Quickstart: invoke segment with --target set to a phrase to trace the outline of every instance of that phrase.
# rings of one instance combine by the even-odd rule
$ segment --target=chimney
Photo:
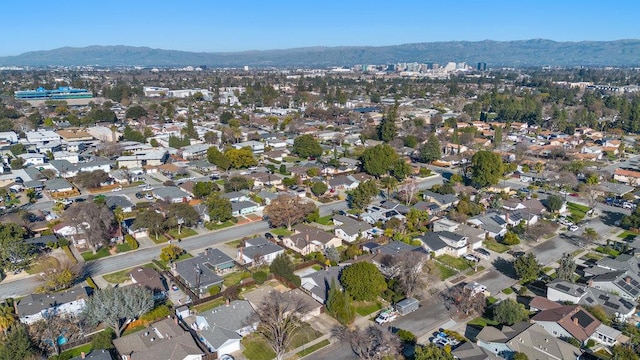
[[[85,352],[81,352],[81,359],[85,359],[86,357],[86,356]]]
[[[572,319],[574,324],[577,325],[579,325],[578,319],[577,317],[573,317]]]
[[[177,316],[175,316],[174,319],[174,323],[175,325],[179,325],[179,320]]]
[[[230,305],[230,301],[229,298],[227,298],[225,304],[226,302],[226,306],[229,306]]]
[[[588,287],[593,287],[593,280],[591,277],[587,282]]]
[[[631,277],[629,276],[628,275],[625,279],[625,281],[627,284],[631,284]]]

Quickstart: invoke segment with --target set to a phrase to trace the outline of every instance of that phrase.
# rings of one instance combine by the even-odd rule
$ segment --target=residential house
[[[165,163],[165,162],[168,157],[168,153],[166,149],[157,149],[153,148],[149,149],[135,151],[133,155],[120,156],[116,160],[119,167],[134,168],[138,167],[141,168],[148,166],[159,166]]]
[[[114,196],[108,196],[105,198],[105,202],[109,209],[114,210],[119,207],[124,213],[131,213],[135,209],[135,205],[127,196],[121,195]]]
[[[485,233],[483,230],[464,224],[459,223],[446,218],[442,218],[437,220],[433,222],[433,232],[445,231],[452,232],[458,234],[467,238],[468,246],[470,246],[472,251],[480,247],[485,239]]]
[[[248,192],[245,192],[236,191],[232,192],[221,194],[221,197],[227,199],[232,202],[249,201],[250,199]]]
[[[467,222],[469,224],[483,230],[487,234],[492,237],[503,236],[507,231],[507,225],[508,223],[505,216],[495,212],[490,212],[485,214],[476,216],[468,219]]]
[[[238,201],[236,202],[231,202],[232,208],[232,215],[237,216],[256,213],[262,210],[264,207],[252,201]]]
[[[54,131],[44,130],[38,130],[34,131],[30,131],[25,133],[26,140],[30,144],[45,144],[51,142],[58,142],[61,140],[61,136]]]
[[[257,197],[258,197],[263,200],[264,205],[270,205],[271,201],[276,200],[279,195],[276,193],[271,192],[263,190],[258,193],[257,192]]]
[[[479,248],[482,244],[482,240],[476,238],[472,244],[467,236],[449,231],[434,231],[432,232],[428,232],[421,236],[414,238],[421,241],[427,249],[431,251],[435,257],[445,254],[447,254],[458,257],[471,252],[475,249]]]
[[[205,252],[195,257],[176,262],[173,266],[173,270],[174,274],[180,277],[184,283],[192,289],[195,293],[204,294],[211,286],[221,286],[224,280],[218,275],[235,266],[233,259],[218,249],[206,248]]]
[[[613,178],[616,181],[632,186],[636,186],[640,184],[640,171],[631,170],[619,168],[615,168]]]
[[[165,278],[154,269],[143,267],[139,267],[130,271],[129,274],[134,286],[138,286],[150,290],[153,294],[154,300],[159,301],[164,300],[167,296],[168,287]]]
[[[207,348],[210,352],[215,352],[218,357],[240,351],[241,347],[240,340],[245,336],[254,331],[257,327],[257,322],[252,320],[256,314],[248,300],[234,300],[226,304],[184,319],[185,323],[197,333],[199,339]]]
[[[337,191],[341,190],[345,191],[352,190],[358,187],[360,182],[351,175],[342,175],[333,178],[328,181],[329,188],[332,190]]]
[[[15,308],[19,320],[23,323],[29,325],[52,316],[76,316],[80,314],[84,308],[89,295],[85,287],[78,286],[59,293],[37,294],[30,294],[21,299],[16,303]]]
[[[17,157],[23,160],[23,165],[26,166],[34,165],[35,166],[41,165],[45,163],[45,155],[37,153],[25,153],[17,155]]]
[[[379,231],[366,222],[357,220],[347,216],[341,215],[334,215],[333,220],[335,227],[334,232],[337,237],[348,243],[352,243],[358,240],[359,238],[364,239],[370,239]]]
[[[44,186],[47,191],[52,194],[67,193],[74,191],[74,186],[65,179],[63,178],[54,178],[49,180],[45,181]]]
[[[268,172],[258,172],[245,175],[249,179],[253,180],[254,184],[254,188],[261,188],[267,186],[269,187],[274,186],[278,186],[282,184],[282,179],[281,175],[276,174],[272,174]]]
[[[113,340],[114,346],[121,360],[155,360],[159,359],[178,360],[199,360],[203,359],[204,352],[200,349],[190,333],[186,331],[179,325],[177,319],[165,319],[155,323],[149,324],[145,330],[139,331]]]
[[[618,293],[622,297],[630,301],[637,301],[640,297],[640,261],[637,257],[627,254],[622,254],[614,259],[606,257],[597,261],[595,266],[584,269],[586,276],[592,276],[588,281],[590,287],[594,287],[605,291]]]
[[[109,173],[109,177],[115,181],[117,183],[121,185],[125,185],[130,183],[132,176],[128,171],[121,169],[116,169],[118,170],[113,170]]]
[[[54,233],[60,237],[71,241],[74,246],[80,249],[85,249],[89,247],[86,240],[85,229],[89,226],[87,223],[77,224],[72,224],[64,222],[55,225],[51,229]]]
[[[242,263],[255,265],[260,264],[270,264],[279,255],[284,253],[284,249],[280,246],[267,240],[263,237],[256,237],[245,241],[245,247],[238,249],[238,258]]]
[[[207,153],[207,151],[211,145],[207,144],[196,144],[187,146],[181,148],[182,157],[185,159],[197,159],[205,157]]]
[[[438,207],[438,211],[446,210],[451,207],[456,205],[459,201],[458,197],[454,194],[441,194],[430,191],[426,190],[428,191],[423,192],[423,199],[428,202],[436,204]]]
[[[361,215],[360,213],[360,219],[372,225],[378,222],[385,222],[392,218],[397,218],[400,220],[404,221],[405,217],[399,211],[394,209],[390,210],[380,207],[381,206],[369,205]]]
[[[69,360],[112,360],[112,357],[109,351],[109,350],[102,349],[92,350],[88,353],[81,352],[81,355],[72,358]]]
[[[531,214],[541,216],[546,210],[545,206],[537,199],[530,199],[522,200],[511,198],[513,199],[502,200],[502,207],[506,210],[513,212],[513,211],[524,210],[531,213]]]
[[[469,341],[466,341],[461,344],[451,351],[451,353],[455,359],[460,360],[501,360],[502,358],[495,355],[489,351]]]
[[[310,322],[316,317],[321,315],[323,312],[323,305],[313,299],[311,296],[300,289],[296,288],[297,289],[292,289],[283,293],[285,299],[291,299],[293,304],[294,303],[302,305],[296,312],[300,319],[305,322]],[[274,291],[279,291],[271,287],[258,287],[257,289],[244,293],[243,297],[251,303],[254,308],[258,306]]]
[[[341,245],[341,239],[333,234],[324,231],[318,228],[303,224],[299,224],[294,227],[294,233],[284,238],[283,241],[284,245],[302,255],[307,255],[312,252],[319,252],[324,253],[324,250],[329,247],[337,247]]]
[[[191,201],[192,197],[184,191],[177,187],[173,186],[168,186],[166,187],[162,187],[152,190],[153,195],[156,199],[168,202],[169,203],[179,203]]]
[[[193,205],[193,207],[199,215],[199,219],[204,222],[210,222],[211,220],[209,213],[209,209],[207,205],[201,202],[200,203]]]
[[[257,141],[251,140],[250,141],[246,141],[238,143],[231,145],[236,149],[241,149],[245,147],[249,147],[253,152],[255,154],[260,154],[264,152],[265,148],[265,143]]]
[[[327,299],[330,287],[333,281],[338,286],[340,286],[339,277],[344,266],[335,266],[306,275],[301,278],[301,289],[306,292],[315,300],[322,304],[325,304]]]
[[[412,252],[420,253],[426,256],[429,256],[429,251],[421,246],[413,246],[400,241],[393,241],[386,244],[371,249],[371,253],[376,254],[371,258],[371,262],[377,266],[385,276],[389,276],[395,272],[396,268],[391,265],[394,261],[390,261],[392,258],[400,256],[401,257]]]
[[[510,358],[514,353],[519,352],[526,354],[529,359],[559,360],[576,359],[582,354],[582,351],[576,347],[564,341],[549,335],[541,325],[524,322],[520,322],[510,326],[503,326],[501,330],[492,326],[485,326],[476,337],[478,346],[487,350],[501,358]]]
[[[607,346],[612,346],[616,344],[620,341],[627,342],[621,332],[603,324],[592,315],[579,305],[563,305],[555,308],[543,310],[536,314],[531,320],[542,327],[551,335],[558,338],[574,338],[584,345],[590,339]]]

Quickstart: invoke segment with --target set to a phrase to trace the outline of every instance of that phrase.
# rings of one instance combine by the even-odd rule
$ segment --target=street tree
[[[359,359],[368,360],[395,359],[400,355],[401,342],[397,335],[380,327],[373,325],[363,328],[354,327],[353,329],[344,327],[334,328],[334,335],[338,338],[349,343],[352,350]]]
[[[129,107],[126,112],[126,117],[132,119],[140,119],[140,118],[148,115],[148,112],[143,107],[138,105],[134,105],[134,106]]]
[[[107,287],[96,291],[93,296],[89,299],[82,314],[82,318],[91,326],[95,326],[101,323],[106,326],[114,330],[117,337],[119,338],[125,326],[131,321],[152,309],[154,305],[154,301],[152,293],[148,289],[141,287],[128,286],[119,288]]]
[[[7,304],[2,304],[0,307],[0,331],[2,331],[2,334],[6,336],[7,332],[10,328],[16,321],[16,315],[13,307],[12,307]]]
[[[276,359],[280,360],[284,358],[285,353],[290,349],[292,341],[305,324],[299,317],[307,311],[306,306],[303,302],[294,297],[286,295],[277,291],[271,291],[258,305],[255,310],[254,316],[249,319],[250,323],[258,323],[256,333],[273,349],[276,354]]]
[[[240,149],[231,148],[226,150],[224,154],[225,156],[230,162],[231,167],[238,169],[245,168],[258,165],[257,161],[254,157],[252,149],[249,147],[244,147]]]
[[[3,268],[10,271],[21,269],[29,265],[33,251],[33,247],[24,241],[25,231],[22,227],[14,223],[0,223],[0,260]]]
[[[237,175],[225,180],[223,185],[225,193],[247,189],[251,189],[253,186],[253,180],[241,175]]]
[[[523,304],[519,303],[514,300],[510,299],[505,299],[496,305],[493,310],[494,320],[501,324],[512,325],[517,322],[528,320],[528,312]]]
[[[427,141],[420,149],[418,157],[421,162],[426,163],[430,163],[440,159],[442,155],[441,148],[441,144],[433,132],[429,137]]]
[[[233,166],[229,158],[223,153],[219,151],[217,147],[211,146],[207,151],[207,160],[212,164],[216,165],[216,167],[222,170],[227,171]]]
[[[71,287],[78,279],[81,273],[82,267],[77,263],[75,263],[65,258],[60,260],[51,256],[47,256],[39,259],[39,266],[43,269],[38,278],[41,284],[37,289],[37,292],[44,293],[54,292]]]
[[[502,242],[506,245],[515,245],[520,244],[520,239],[517,234],[514,231],[508,230],[503,237]]]
[[[392,166],[390,173],[393,177],[399,181],[403,180],[410,176],[413,172],[412,166],[403,159],[398,159]]]
[[[322,148],[317,140],[310,134],[309,134],[299,136],[294,139],[293,150],[292,148],[293,153],[302,158],[319,157],[323,152]]]
[[[316,181],[318,182],[313,182],[311,186],[311,192],[316,196],[320,196],[324,194],[328,189],[328,188],[327,184],[321,181]]]
[[[553,194],[548,196],[544,203],[548,210],[552,212],[555,212],[561,209],[563,204],[564,204],[564,199],[558,195]]]
[[[357,188],[352,191],[349,195],[349,201],[352,208],[363,210],[371,201],[372,197],[376,196],[379,191],[378,187],[376,183],[373,179],[370,179],[360,183]]]
[[[221,196],[217,193],[212,193],[206,198],[205,203],[208,209],[209,213],[210,221],[214,223],[221,223],[229,220],[233,218],[232,211],[232,206],[230,200]]]
[[[592,227],[589,227],[585,228],[582,234],[583,238],[589,243],[593,243],[597,241],[599,239],[599,235],[597,231],[593,228]]]
[[[474,311],[479,314],[482,314],[486,305],[485,295],[481,292],[473,292],[471,290],[460,285],[458,285],[448,289],[448,290],[442,293],[443,300],[447,309],[456,313],[461,312],[468,315]]]
[[[536,257],[533,253],[528,253],[515,259],[513,263],[515,271],[519,279],[526,283],[530,282],[536,279],[539,275],[542,268]]]
[[[414,360],[454,360],[454,357],[443,349],[434,344],[427,344],[423,346],[416,346]]]
[[[174,223],[170,223],[169,225],[179,224],[186,226],[193,226],[198,222],[199,218],[199,214],[192,206],[187,203],[172,203],[167,206],[167,215],[168,219],[173,219]]]
[[[30,360],[41,359],[41,356],[36,355],[36,349],[27,330],[26,326],[21,323],[15,323],[8,330],[0,343],[0,360],[12,360],[19,359]]]
[[[169,245],[161,249],[160,259],[166,262],[171,262],[176,260],[185,252],[184,249],[172,244],[169,244]]]
[[[576,264],[573,257],[571,253],[565,253],[560,260],[558,269],[556,270],[557,278],[558,279],[574,282],[574,276],[576,268]]]
[[[501,156],[499,154],[486,150],[482,150],[474,154],[471,160],[471,178],[474,184],[479,187],[483,187],[497,184],[502,176],[503,172],[503,164]]]
[[[64,219],[68,222],[75,225],[78,233],[84,233],[87,243],[94,253],[101,247],[106,245],[110,238],[116,224],[113,212],[105,205],[90,201],[75,203],[70,206],[63,214]]]
[[[334,279],[332,279],[329,289],[326,306],[327,312],[337,320],[340,324],[345,326],[349,325],[354,321],[356,313],[352,301],[351,297],[346,291],[342,291]]]
[[[395,110],[391,110],[383,119],[380,124],[378,128],[378,138],[386,143],[390,142],[396,138],[398,132],[397,127],[395,123],[396,116],[395,115]]]
[[[384,276],[380,271],[373,263],[363,262],[359,262],[348,266],[343,269],[340,279],[340,281],[347,292],[353,296],[354,300],[359,301],[365,300],[370,301],[375,300],[380,294],[386,290],[387,286]]]
[[[388,174],[394,164],[398,161],[399,157],[394,148],[387,144],[380,144],[373,147],[367,148],[363,153],[361,157],[362,166],[365,172],[372,176],[379,177],[384,174]]]
[[[132,225],[132,229],[147,229],[148,233],[154,235],[157,241],[159,236],[165,229],[166,224],[164,216],[160,213],[152,209],[148,209],[138,213],[138,214]]]
[[[274,226],[286,226],[289,231],[293,225],[303,220],[308,215],[314,211],[317,207],[312,202],[305,200],[297,196],[285,195],[280,195],[264,208],[264,213],[268,218],[269,223]]]

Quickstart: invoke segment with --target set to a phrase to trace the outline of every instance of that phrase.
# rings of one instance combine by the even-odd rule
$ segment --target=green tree
[[[549,195],[545,201],[545,205],[549,211],[554,212],[555,212],[561,209],[564,202],[563,198],[557,195]]]
[[[0,343],[0,360],[29,359],[37,359],[36,354],[36,350],[27,330],[26,326],[20,323],[15,323],[7,332],[5,336]]]
[[[0,330],[5,336],[10,328],[16,321],[16,315],[14,311],[14,308],[8,305],[4,304],[0,306]]]
[[[419,155],[419,160],[424,163],[430,163],[437,160],[441,159],[442,154],[441,149],[441,145],[435,134],[431,134],[428,139],[426,143],[420,148]]]
[[[401,181],[403,180],[412,174],[413,169],[410,164],[409,164],[403,159],[398,159],[393,165],[391,169],[391,175],[398,180]]]
[[[502,242],[506,245],[515,245],[520,244],[520,240],[518,236],[515,232],[511,231],[507,231],[503,237]]]
[[[471,177],[473,182],[479,187],[484,187],[490,185],[494,185],[498,183],[503,173],[503,163],[500,155],[486,150],[482,150],[474,154],[471,160]]]
[[[418,139],[417,136],[413,135],[408,135],[404,138],[403,143],[404,141],[404,146],[412,148],[414,148],[416,147],[418,143]]]
[[[387,176],[380,179],[380,183],[387,193],[387,198],[391,198],[391,193],[398,185],[398,181],[395,177]]]
[[[284,253],[281,253],[273,260],[269,267],[270,271],[274,274],[278,275],[297,285],[300,285],[300,278],[294,274],[295,269],[294,265],[289,256]]]
[[[196,182],[193,187],[193,193],[196,198],[201,199],[205,198],[213,192],[218,190],[218,185],[212,182]]]
[[[128,108],[126,112],[126,117],[132,119],[140,119],[140,118],[148,115],[148,112],[142,106],[136,105]]]
[[[361,300],[372,301],[374,300],[388,288],[384,277],[378,268],[373,263],[363,262],[359,262],[348,266],[343,269],[340,279],[340,281],[347,292],[353,296],[354,300],[361,301]]]
[[[228,124],[230,120],[234,117],[232,113],[227,111],[224,111],[220,116],[220,122],[223,124]]]
[[[495,306],[493,310],[494,320],[501,324],[512,325],[517,322],[524,321],[528,319],[528,312],[525,308],[523,304],[517,302],[511,299],[505,299]]]
[[[252,149],[249,147],[244,147],[240,149],[231,148],[226,150],[224,154],[229,160],[231,164],[231,167],[238,169],[241,168],[245,168],[257,165],[257,160],[254,158]]]
[[[220,169],[226,171],[230,169],[232,165],[230,160],[225,154],[220,152],[214,145],[207,150],[207,160],[211,163],[215,165]]]
[[[311,190],[314,195],[317,196],[323,195],[326,191],[327,191],[328,187],[324,182],[320,181],[316,182],[314,182],[311,186]]]
[[[352,191],[349,195],[349,201],[352,208],[363,210],[370,202],[372,197],[378,194],[379,190],[377,185],[374,180],[371,179],[360,183],[357,188]]]
[[[378,177],[388,173],[392,168],[394,164],[398,161],[399,157],[394,148],[387,144],[381,144],[368,148],[362,154],[361,160],[364,171],[373,176]]]
[[[251,189],[253,186],[253,180],[250,179],[244,176],[233,176],[223,182],[224,189],[225,193],[247,189]]]
[[[396,138],[397,134],[397,128],[395,123],[396,117],[396,113],[395,109],[391,109],[383,119],[380,124],[378,128],[378,138],[386,143],[390,142]]]
[[[501,146],[503,139],[503,127],[501,126],[499,126],[495,128],[495,129],[493,141],[494,142],[494,146],[498,147]]]
[[[174,203],[167,206],[167,215],[168,219],[172,219],[176,222],[170,224],[172,228],[176,225],[194,226],[198,222],[199,218],[199,214],[192,206],[187,203]],[[179,218],[182,222],[182,225],[178,220]]]
[[[599,235],[595,229],[591,227],[586,227],[588,228],[585,228],[582,235],[585,240],[589,243],[593,243],[599,239]]]
[[[12,154],[15,156],[26,153],[27,151],[25,145],[23,144],[18,143],[18,144],[11,145],[9,148]]]
[[[176,260],[185,252],[184,249],[172,244],[169,244],[169,245],[161,249],[160,259],[166,262],[171,262]]]
[[[227,199],[222,197],[217,193],[212,193],[206,198],[205,203],[209,211],[210,221],[215,223],[219,223],[227,221],[232,218],[232,207],[231,202]]]
[[[143,133],[134,129],[128,125],[124,128],[123,135],[123,139],[129,141],[133,141],[143,143],[147,140]]]
[[[454,358],[452,355],[434,344],[428,344],[423,346],[417,346],[415,349],[415,353],[414,360],[453,360]]]
[[[165,225],[166,225],[164,216],[153,209],[149,209],[138,213],[138,214],[132,226],[135,229],[146,228],[150,234],[154,234],[156,241],[159,236],[165,229]]]
[[[528,356],[524,353],[520,352],[514,352],[511,358],[513,360],[529,360]]]
[[[634,350],[631,346],[623,345],[615,345],[612,349],[613,357],[612,355],[611,360],[639,360],[640,356]]]
[[[346,326],[352,323],[355,318],[355,310],[350,295],[345,291],[341,291],[337,283],[332,278],[327,299],[327,312],[342,324]]]
[[[319,157],[323,152],[322,148],[317,140],[311,134],[307,134],[296,137],[294,141],[293,150],[292,148],[293,153],[302,158]]]
[[[562,257],[559,263],[559,266],[556,272],[557,276],[557,279],[565,280],[567,281],[574,282],[574,275],[576,268],[576,264],[571,253],[565,253]]]
[[[33,252],[32,246],[24,241],[25,229],[14,223],[5,223],[0,225],[0,260],[3,267],[4,268],[10,271],[21,269],[29,264],[32,252]]]
[[[531,253],[528,253],[523,256],[521,256],[514,260],[514,268],[517,275],[519,279],[526,283],[530,282],[536,279],[540,273],[542,267],[539,263],[535,255]]]
[[[429,222],[429,215],[427,211],[420,210],[415,208],[411,208],[407,214],[406,219],[407,229],[412,232],[417,232],[415,231],[423,232],[427,231],[427,227]]]

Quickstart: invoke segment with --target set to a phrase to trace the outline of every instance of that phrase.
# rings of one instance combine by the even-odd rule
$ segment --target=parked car
[[[265,239],[270,240],[274,239],[274,236],[270,233],[268,232],[264,234]]]
[[[573,225],[569,227],[569,230],[573,232],[577,231],[579,228],[578,226],[574,225]]]
[[[151,194],[147,194],[144,196],[146,200],[150,200],[150,201],[154,199],[152,195]]]
[[[381,311],[379,315],[376,317],[375,322],[378,324],[382,324],[393,321],[397,318],[397,314],[395,310],[391,309],[386,309],[382,311]]]
[[[222,360],[234,360],[234,357],[230,355],[226,354],[225,354],[221,356],[217,359]]]
[[[176,286],[178,285],[172,284],[171,287],[173,291],[177,291],[180,289]]]
[[[477,262],[481,261],[480,260],[480,259],[474,255],[470,254],[465,254],[463,257],[467,260]]]
[[[135,197],[139,199],[145,198],[144,197],[145,195],[141,192],[137,192],[136,194],[135,192]]]
[[[481,257],[485,257],[487,260],[490,256],[490,252],[487,250],[483,248],[477,248],[479,249],[475,249],[475,252],[479,254]]]

